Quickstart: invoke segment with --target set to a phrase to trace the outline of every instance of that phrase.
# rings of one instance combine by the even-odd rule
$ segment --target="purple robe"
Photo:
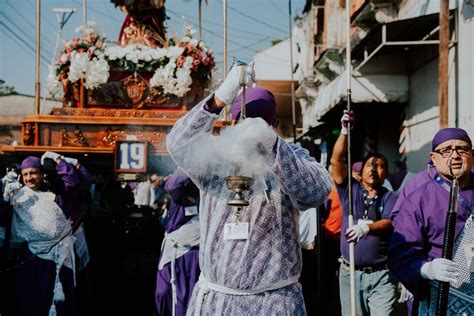
[[[394,230],[389,248],[389,262],[391,270],[396,276],[418,300],[425,299],[428,289],[428,282],[420,276],[421,265],[429,261],[441,257],[445,227],[445,223],[449,205],[449,184],[438,175],[434,166],[429,165],[428,169],[417,174],[405,185],[394,208],[393,221]],[[472,211],[473,205],[474,185],[473,187],[474,174],[471,173],[471,185],[460,189],[456,227],[456,237],[461,232]]]
[[[54,262],[36,257],[34,257],[19,268],[16,275],[15,300],[14,305],[15,315],[47,315],[51,305],[53,297],[53,291],[56,272],[56,265]],[[56,170],[60,180],[59,186],[55,193],[56,195],[55,201],[68,218],[77,210],[80,203],[78,199],[81,188],[80,176],[75,168],[62,159],[56,166]],[[60,279],[62,283],[66,301],[56,304],[57,315],[77,315],[77,309],[76,290],[74,286],[73,275],[73,271],[65,266],[62,266],[60,273]],[[32,254],[26,246],[21,261],[30,258]]]
[[[177,300],[176,309],[176,315],[186,315],[187,308],[191,297],[194,286],[198,279],[200,274],[199,263],[199,249],[196,247],[175,260],[175,279]],[[184,224],[188,222],[193,216],[185,216],[185,207],[198,205],[197,196],[193,196],[197,201],[194,203],[188,200],[189,194],[186,189],[186,182],[191,180],[182,171],[178,170],[166,182],[164,188],[171,197],[172,202],[169,209],[170,215],[169,219],[165,227],[166,233],[170,233],[178,229]],[[161,270],[158,270],[157,275],[155,297],[156,306],[158,315],[172,315],[172,290],[170,281],[171,277],[171,263],[167,263]]]

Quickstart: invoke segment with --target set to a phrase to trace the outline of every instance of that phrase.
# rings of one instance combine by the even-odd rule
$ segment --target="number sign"
[[[125,141],[119,141],[116,143],[115,154],[115,172],[135,172],[139,173],[147,171],[147,142]]]

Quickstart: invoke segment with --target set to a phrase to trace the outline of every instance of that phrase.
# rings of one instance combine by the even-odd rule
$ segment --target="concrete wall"
[[[431,139],[439,129],[438,82],[438,57],[413,70],[410,74],[410,97],[406,112],[406,119],[404,124],[407,128],[407,139],[406,146],[408,167],[412,171],[417,171],[425,168],[428,158],[428,154],[431,150]],[[474,5],[460,0],[458,13],[459,33],[457,47],[451,48],[449,56],[449,100],[448,119],[450,127],[458,127],[466,129],[470,136],[474,138],[474,46]],[[423,59],[420,54],[414,54],[411,59],[416,60]],[[437,45],[434,49],[438,49]]]
[[[438,60],[436,59],[410,74],[410,95],[408,104],[406,110],[406,119],[403,125],[407,128],[406,151],[407,164],[410,171],[418,171],[424,168],[428,160],[428,153],[430,150],[431,139],[438,129],[439,125],[438,94],[437,96],[438,82]]]
[[[465,129],[469,134],[472,139],[474,139],[474,1],[470,1],[470,5],[467,1],[460,0],[458,17],[459,25],[458,61],[458,69],[459,73],[458,78],[458,126]]]

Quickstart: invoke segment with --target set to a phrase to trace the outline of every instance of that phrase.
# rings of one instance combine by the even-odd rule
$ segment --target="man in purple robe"
[[[156,306],[158,315],[185,315],[191,296],[195,284],[198,280],[200,272],[199,265],[199,228],[198,217],[199,191],[186,174],[179,169],[165,181],[164,189],[171,197],[172,201],[168,211],[169,215],[168,220],[165,224],[166,233],[163,242],[157,274],[155,297]]]
[[[356,315],[392,315],[396,298],[396,281],[388,269],[387,260],[387,249],[392,229],[390,217],[397,198],[397,194],[386,189],[383,184],[388,172],[387,158],[378,153],[371,153],[362,161],[360,175],[360,183],[353,179],[352,188],[354,225],[349,227],[348,218],[349,210],[347,170],[347,166],[343,161],[347,148],[347,124],[354,121],[353,113],[346,110],[341,120],[342,126],[341,133],[335,144],[331,160],[334,182],[343,207],[343,213],[341,231],[341,251],[342,255],[339,278],[342,315],[350,315],[350,294],[349,243],[354,242],[355,264]]]
[[[306,315],[304,301],[298,280],[301,272],[301,253],[298,228],[299,211],[320,205],[331,191],[331,182],[328,172],[301,147],[288,143],[277,135],[273,128],[277,125],[275,99],[270,91],[257,88],[247,89],[245,96],[246,118],[236,125],[222,130],[220,135],[213,135],[212,131],[224,106],[232,105],[233,120],[238,120],[242,111],[238,110],[243,97],[235,99],[242,84],[250,86],[254,77],[253,69],[235,66],[216,92],[207,97],[176,123],[167,138],[167,148],[174,161],[189,175],[200,191],[200,259],[201,276],[194,289],[187,315]],[[241,192],[250,205],[240,208],[228,205],[235,193],[226,186],[226,178],[236,174],[248,175],[253,181],[248,191]]]
[[[451,283],[448,313],[472,315],[474,311],[474,285],[472,255],[474,244],[474,228],[472,224],[472,217],[474,205],[474,176],[471,169],[473,165],[472,140],[464,130],[457,128],[447,128],[439,131],[433,138],[429,164],[427,169],[415,175],[404,187],[394,209],[393,218],[394,232],[389,249],[391,270],[415,297],[413,314],[434,315],[436,303],[436,290],[430,285],[436,285],[440,281]],[[456,240],[453,260],[441,259],[446,218],[449,206],[451,177],[449,165],[451,160],[454,174],[459,175],[459,191],[456,222]],[[421,302],[418,309],[416,302]]]
[[[27,245],[21,259],[23,263],[18,269],[16,277],[15,300],[15,315],[77,315],[77,302],[75,290],[75,280],[74,271],[76,267],[73,231],[70,218],[74,220],[74,215],[79,207],[81,201],[73,200],[80,196],[85,184],[81,179],[91,178],[83,168],[84,175],[79,175],[78,169],[66,161],[64,157],[52,152],[46,152],[41,159],[31,156],[23,160],[21,164],[21,175],[24,186],[18,190],[12,191],[14,211],[12,229],[12,238],[17,241],[24,241]],[[44,166],[50,160],[54,161],[54,172],[48,173],[48,182],[46,184]]]

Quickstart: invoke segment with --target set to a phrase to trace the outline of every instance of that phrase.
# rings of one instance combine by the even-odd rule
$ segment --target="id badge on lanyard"
[[[242,208],[238,207],[235,213],[235,222],[231,223],[226,223],[224,226],[224,240],[247,240],[249,236],[249,222],[242,222],[240,221],[242,214]]]
[[[249,231],[249,223],[247,222],[236,222],[234,223],[228,223],[224,225],[224,240],[246,240],[248,239]]]

